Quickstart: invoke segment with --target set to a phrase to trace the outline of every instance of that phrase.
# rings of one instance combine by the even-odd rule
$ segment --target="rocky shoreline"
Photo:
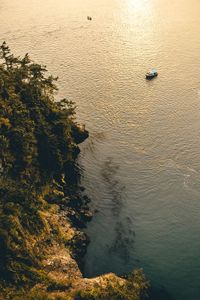
[[[55,300],[59,299],[76,300],[83,299],[87,300],[92,299],[128,299],[139,300],[142,292],[148,287],[141,271],[137,271],[129,277],[125,278],[119,277],[113,273],[106,274],[93,278],[88,279],[83,277],[83,261],[90,239],[83,230],[91,220],[93,216],[89,208],[89,204],[90,200],[84,192],[85,188],[79,185],[79,171],[77,165],[73,170],[73,185],[69,185],[66,181],[71,180],[71,175],[70,178],[59,176],[60,180],[56,181],[54,180],[47,186],[42,187],[39,197],[42,201],[43,209],[39,213],[45,226],[42,234],[38,236],[34,234],[24,237],[25,241],[29,246],[30,250],[34,252],[36,257],[40,261],[36,268],[38,274],[42,277],[35,280],[31,283],[19,288],[15,285],[1,285],[0,298],[2,300],[6,299],[19,300],[23,298],[29,300],[39,300],[44,299]],[[79,141],[83,142],[89,135],[87,131],[83,131],[79,129]],[[75,160],[78,156],[79,152],[76,147]]]
[[[67,299],[71,300],[88,299],[131,299],[135,300],[140,298],[142,291],[146,289],[147,285],[140,270],[135,272],[131,277],[122,278],[113,273],[104,274],[95,278],[83,278],[83,261],[90,240],[86,233],[82,231],[92,219],[93,215],[89,208],[90,199],[84,193],[84,187],[77,185],[75,190],[69,193],[69,189],[65,189],[65,184],[57,186],[57,197],[53,197],[54,201],[59,205],[59,209],[57,213],[57,217],[59,220],[59,225],[64,231],[68,233],[64,243],[65,247],[58,245],[53,245],[49,255],[43,262],[44,270],[48,272],[48,277],[56,283],[56,285],[50,286],[39,285],[33,288],[33,295],[39,286],[41,294],[42,290],[47,299]],[[83,142],[83,138],[79,137],[79,141]],[[131,291],[126,292],[132,287],[133,295]],[[85,137],[88,138],[89,134],[85,134]]]
[[[46,67],[32,62],[27,54],[22,58],[13,56],[5,42],[0,47],[0,121],[0,255],[0,300],[43,300],[114,299],[126,299],[139,300],[142,292],[146,290],[147,284],[141,271],[136,271],[126,278],[120,278],[113,274],[109,274],[90,279],[84,278],[81,271],[83,267],[83,258],[90,240],[83,230],[92,217],[89,207],[89,199],[84,193],[84,188],[80,184],[81,173],[77,161],[80,150],[78,145],[88,138],[89,134],[85,127],[77,124],[75,116],[75,107],[74,103],[65,99],[55,101],[55,92],[57,88],[55,84],[56,78],[45,75],[47,71]]]

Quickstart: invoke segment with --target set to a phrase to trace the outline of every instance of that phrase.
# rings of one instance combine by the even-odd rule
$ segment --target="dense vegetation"
[[[140,292],[147,287],[143,275],[136,275],[120,287],[117,281],[107,285],[107,289],[104,294],[100,288],[90,290],[73,292],[61,296],[49,297],[49,291],[56,290],[64,291],[70,289],[72,278],[68,281],[56,281],[56,277],[53,272],[46,271],[43,265],[46,257],[66,248],[70,249],[72,255],[76,258],[84,253],[87,244],[85,236],[80,231],[72,230],[66,220],[76,227],[84,227],[84,221],[90,218],[87,206],[87,196],[80,196],[83,189],[79,184],[79,170],[76,160],[79,150],[78,144],[85,140],[88,136],[88,132],[77,124],[75,118],[75,107],[73,103],[64,99],[56,101],[54,96],[57,89],[55,84],[56,78],[47,75],[46,67],[32,62],[27,54],[22,58],[14,57],[4,42],[0,48],[0,271],[0,299],[21,299],[24,292],[33,287],[32,293],[25,293],[27,299],[88,299],[101,299],[100,294],[113,299],[139,299]],[[34,290],[35,284],[42,284],[41,288]],[[49,273],[53,274],[50,280]]]
[[[35,234],[39,235],[43,230],[45,225],[40,213],[44,208],[44,201],[41,196],[42,189],[49,184],[63,182],[69,182],[68,187],[72,188],[78,175],[75,159],[79,150],[77,143],[87,137],[87,132],[80,129],[74,119],[75,109],[74,104],[64,99],[60,101],[54,101],[54,92],[56,91],[55,80],[52,76],[45,76],[46,68],[32,62],[27,54],[21,59],[12,55],[7,45],[4,42],[0,49],[0,146],[0,243],[1,247],[0,266],[0,279],[5,281],[21,283],[31,274],[33,276],[35,270],[33,267],[38,266],[38,256],[41,251],[39,247],[32,248],[25,237]]]

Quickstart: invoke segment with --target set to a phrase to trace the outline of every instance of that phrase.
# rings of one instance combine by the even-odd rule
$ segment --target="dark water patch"
[[[118,221],[115,226],[114,231],[115,238],[109,249],[109,253],[112,255],[118,256],[124,263],[128,263],[128,262],[130,258],[130,248],[132,249],[134,245],[135,233],[136,232],[132,229],[126,229],[128,228],[126,222],[124,222]]]
[[[123,206],[123,199],[124,195],[125,187],[120,181],[118,178],[119,165],[115,163],[111,157],[108,157],[104,163],[103,164],[101,172],[101,175],[104,181],[107,191],[109,194],[111,199],[112,207],[111,209],[114,216],[118,216],[120,213]]]

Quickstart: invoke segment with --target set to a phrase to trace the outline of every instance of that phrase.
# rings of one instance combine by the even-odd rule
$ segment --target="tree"
[[[56,102],[54,96],[57,89],[56,84],[57,77],[48,76],[46,67],[32,62],[27,53],[23,58],[14,56],[5,42],[0,47],[0,253],[0,279],[22,283],[25,278],[35,278],[35,271],[39,264],[40,259],[35,256],[30,239],[37,241],[37,236],[45,230],[45,221],[40,212],[46,209],[47,205],[41,194],[42,189],[47,185],[52,186],[54,181],[59,181],[64,175],[66,185],[65,190],[70,189],[75,179],[73,170],[77,170],[76,161],[78,150],[77,140],[82,141],[88,136],[88,132],[80,128],[75,119],[75,107],[74,103],[65,99]]]

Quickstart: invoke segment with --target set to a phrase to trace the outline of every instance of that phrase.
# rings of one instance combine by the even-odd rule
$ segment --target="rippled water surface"
[[[200,58],[200,0],[50,0],[0,0],[0,39],[8,42],[15,54],[19,55],[29,52],[33,59],[47,65],[51,73],[59,76],[59,97],[64,97],[76,101],[78,120],[85,123],[90,132],[90,139],[82,145],[81,163],[84,170],[83,182],[92,201],[92,208],[98,211],[87,229],[92,241],[87,252],[85,271],[87,277],[110,271],[114,271],[120,274],[131,270],[136,267],[142,267],[155,289],[153,299],[200,300],[200,241],[199,237],[200,223]],[[144,78],[145,72],[155,66],[160,74],[156,79],[148,82]],[[87,21],[87,14],[93,17],[92,21]]]

